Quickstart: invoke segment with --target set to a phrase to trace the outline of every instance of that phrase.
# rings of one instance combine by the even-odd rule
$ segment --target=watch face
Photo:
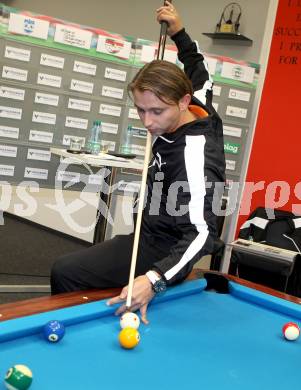
[[[153,286],[154,291],[157,293],[164,292],[166,289],[166,283],[163,279],[159,279],[161,280],[156,281],[154,285]]]

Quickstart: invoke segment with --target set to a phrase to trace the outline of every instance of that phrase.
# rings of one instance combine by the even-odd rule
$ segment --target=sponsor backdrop
[[[68,148],[72,137],[77,137],[85,146],[93,121],[97,119],[102,121],[103,141],[109,141],[111,150],[118,151],[129,124],[133,127],[132,152],[144,158],[146,132],[126,91],[126,85],[141,66],[155,58],[157,43],[149,40],[124,36],[97,28],[83,26],[46,16],[18,10],[0,4],[0,137],[0,181],[5,181],[15,184],[29,180],[34,180],[42,187],[53,187],[56,179],[62,182],[72,181],[72,189],[81,189],[81,174],[87,175],[86,171],[75,165],[68,167],[69,173],[58,172],[59,160],[49,152],[51,147]],[[224,121],[225,149],[228,187],[235,181],[239,181],[246,140],[249,135],[250,120],[259,73],[259,65],[231,58],[206,54],[210,73],[215,83],[214,92],[214,106]],[[140,173],[122,169],[117,176],[121,191],[130,180],[138,181]],[[181,66],[177,59],[175,46],[167,45],[164,58]],[[89,183],[101,184],[102,177],[96,180],[94,172]]]
[[[271,208],[278,208],[291,211],[297,214],[301,214],[301,178],[300,174],[301,138],[300,112],[301,60],[301,0],[280,0],[278,6],[267,70],[260,105],[256,127],[246,179],[246,182],[255,182],[257,190],[251,195],[250,188],[245,187],[237,228],[247,219],[245,214],[259,206],[265,206]]]
[[[0,94],[0,179],[16,184],[27,179],[36,180],[42,187],[53,187],[58,166],[58,158],[50,154],[50,147],[68,148],[71,136],[79,138],[84,146],[87,141],[90,127],[95,119],[101,119],[103,127],[103,141],[110,141],[110,149],[118,151],[128,125],[133,126],[132,152],[143,158],[146,133],[130,100],[127,96],[126,85],[139,68],[156,57],[156,42],[124,36],[99,29],[83,26],[46,16],[10,8],[0,4],[1,9],[0,32],[1,75]],[[214,106],[224,120],[225,147],[228,183],[239,178],[244,149],[245,140],[248,134],[251,113],[260,67],[256,64],[213,55],[206,55],[211,75],[215,81],[214,94]],[[164,58],[177,64],[176,48],[168,44]],[[121,173],[124,180],[137,180],[137,175],[133,177],[124,169]],[[73,186],[80,180],[80,175],[73,173]],[[66,180],[66,175],[57,173],[57,180]],[[77,171],[76,167],[72,167],[73,171]]]

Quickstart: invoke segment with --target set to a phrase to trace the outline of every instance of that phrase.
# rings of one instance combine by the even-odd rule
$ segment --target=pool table
[[[149,325],[141,325],[139,329],[141,337],[140,343],[134,350],[124,350],[118,344],[119,320],[114,314],[114,308],[106,306],[106,300],[97,299],[116,294],[117,290],[101,292],[97,291],[63,294],[56,297],[48,297],[10,304],[0,305],[0,374],[3,379],[7,369],[14,364],[25,364],[32,369],[34,378],[30,390],[61,390],[168,389],[244,390],[295,389],[300,388],[299,375],[301,371],[301,339],[286,341],[282,335],[282,325],[290,321],[301,323],[301,299],[291,297],[244,281],[217,273],[206,273],[204,277],[184,282],[154,299],[148,310]],[[59,343],[53,344],[46,341],[41,332],[43,325],[50,319],[60,319],[66,326],[66,335]],[[1,380],[0,389],[5,389]]]

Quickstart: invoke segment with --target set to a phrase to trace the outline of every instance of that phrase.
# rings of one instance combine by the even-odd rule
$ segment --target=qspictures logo
[[[118,182],[112,185],[108,184],[111,171],[107,168],[102,168],[96,172],[92,172],[90,166],[82,164],[87,173],[81,174],[70,171],[70,166],[81,162],[75,157],[62,160],[57,171],[53,196],[45,206],[58,214],[69,228],[75,232],[81,234],[89,233],[94,230],[99,218],[105,218],[108,224],[113,225],[114,220],[106,198],[120,188]],[[233,181],[228,189],[227,200],[227,208],[221,208],[221,196],[224,192],[225,183],[209,182],[205,179],[201,197],[208,191],[213,194],[212,203],[212,213],[218,216],[229,216],[236,212],[240,215],[249,215],[251,211],[253,193],[263,191],[265,200],[264,207],[269,210],[269,218],[273,218],[273,210],[286,206],[293,195],[301,201],[301,181],[295,184],[293,188],[286,181],[275,181],[268,184],[264,181],[243,183],[244,196],[242,201],[240,196],[241,192],[240,183]],[[190,191],[189,183],[185,181],[177,181],[170,184],[167,196],[163,192],[164,172],[157,172],[151,189],[146,186],[146,195],[143,203],[144,211],[151,216],[158,216],[162,212],[172,217],[180,217],[189,212],[189,204],[185,200],[184,194]],[[38,201],[37,196],[31,194],[40,192],[39,184],[32,180],[25,180],[14,187],[7,181],[0,181],[0,224],[4,224],[3,212],[9,210],[21,217],[31,217],[38,212]],[[118,218],[122,217],[125,225],[130,226],[133,220],[133,214],[137,212],[137,204],[125,200],[127,196],[123,196]],[[92,221],[82,217],[90,206],[96,211],[97,218]],[[66,190],[71,190],[75,183],[81,183],[81,191],[77,191],[74,197],[65,196]],[[0,168],[2,175],[7,176],[13,176],[14,166],[2,166]],[[129,182],[122,185],[124,193],[133,195],[133,189],[138,187]],[[301,215],[301,202],[290,205],[292,212],[297,215]],[[29,178],[40,178],[44,171],[34,172],[29,168]],[[81,210],[81,218],[76,214]]]

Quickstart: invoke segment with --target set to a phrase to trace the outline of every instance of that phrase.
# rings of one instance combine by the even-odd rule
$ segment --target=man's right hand
[[[156,10],[157,14],[157,19],[160,24],[164,21],[168,23],[168,26],[167,33],[170,37],[174,35],[183,28],[183,26],[179,15],[177,11],[173,5],[168,1],[165,1],[165,5],[161,7]]]

